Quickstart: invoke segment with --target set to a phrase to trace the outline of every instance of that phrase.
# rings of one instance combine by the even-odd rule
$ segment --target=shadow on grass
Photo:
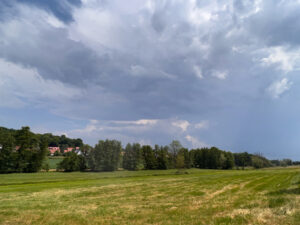
[[[277,191],[269,192],[268,195],[276,195],[291,194],[300,195],[300,187],[296,187],[298,188],[286,189],[282,189]]]

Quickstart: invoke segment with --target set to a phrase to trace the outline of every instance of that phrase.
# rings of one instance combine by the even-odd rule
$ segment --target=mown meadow
[[[80,225],[91,224],[201,224],[300,224],[300,167],[278,168],[255,170],[205,170],[195,169],[185,170],[177,175],[176,170],[146,171],[125,171],[94,173],[85,172],[63,173],[56,172],[25,174],[10,174],[0,175],[0,224],[7,225],[28,224],[59,225],[76,224]]]
[[[56,170],[57,166],[57,164],[58,164],[65,158],[63,157],[47,157],[45,161],[47,162],[45,163],[48,163],[50,171],[51,170]]]

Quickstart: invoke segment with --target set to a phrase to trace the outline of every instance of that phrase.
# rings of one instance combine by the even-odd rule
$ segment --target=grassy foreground
[[[46,163],[47,162],[49,166],[49,169],[54,170],[57,168],[57,164],[61,162],[62,161],[64,157],[54,157],[50,156],[52,157],[47,157]]]
[[[0,175],[0,224],[6,225],[29,224],[57,225],[109,224],[183,224],[292,224],[300,224],[300,168],[293,168],[237,171],[198,170],[194,169],[188,170],[189,174],[175,175],[175,170],[161,171],[140,171],[136,172],[122,171],[107,173],[59,173],[55,172],[31,174],[16,174]]]

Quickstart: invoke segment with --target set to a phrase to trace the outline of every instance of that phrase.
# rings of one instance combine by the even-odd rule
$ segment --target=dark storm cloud
[[[78,30],[85,28],[94,30],[95,35],[101,45],[95,45],[79,36],[77,40],[69,39],[69,27],[53,27],[41,22],[37,22],[31,18],[23,18],[31,21],[18,29],[24,38],[20,40],[19,36],[12,38],[6,30],[2,29],[2,37],[8,36],[5,45],[0,46],[1,56],[10,61],[37,69],[40,75],[47,79],[54,79],[80,87],[86,87],[92,84],[104,88],[104,92],[122,96],[126,100],[126,104],[130,106],[126,114],[141,118],[169,117],[189,113],[199,113],[214,105],[214,107],[222,107],[228,103],[224,96],[231,96],[238,87],[233,87],[229,84],[243,78],[238,77],[252,66],[248,52],[234,53],[232,49],[235,45],[244,45],[236,41],[244,35],[239,33],[232,37],[226,37],[227,33],[237,28],[242,21],[233,18],[228,6],[224,9],[217,7],[209,12],[214,19],[210,21],[201,21],[202,17],[190,19],[188,14],[190,13],[189,3],[173,3],[168,1],[156,4],[152,13],[140,11],[139,15],[145,21],[140,24],[136,21],[136,14],[124,16],[116,15],[108,2],[99,1],[99,10],[95,16],[101,16],[102,11],[114,17],[123,18],[118,24],[111,21],[112,34],[103,32],[105,22],[100,21],[98,26],[93,27],[89,24],[83,24]],[[66,21],[70,20],[72,11],[67,9],[71,2],[61,1],[54,1],[48,4],[35,1],[26,1],[26,4],[36,4],[43,9],[50,10],[53,14]],[[105,35],[113,35],[116,43],[108,44],[101,42]],[[200,68],[204,79],[198,79],[195,75],[195,65]],[[71,28],[76,30],[76,24],[81,21],[75,21]],[[104,113],[116,117],[117,112]],[[101,103],[96,101],[95,106],[101,108]],[[114,29],[120,29],[122,33],[114,33]],[[59,12],[66,12],[65,17],[60,16]],[[253,95],[245,90],[244,96]],[[89,105],[91,100],[82,99]],[[87,14],[94,8],[87,8]],[[245,14],[244,10],[239,6],[240,11]],[[201,5],[208,8],[209,4]],[[203,48],[197,45],[209,46]],[[38,29],[33,33],[31,29]],[[217,79],[224,79],[223,83]],[[229,76],[230,81],[225,80]],[[222,92],[226,93],[219,97]],[[75,2],[76,6],[80,2]],[[133,23],[134,27],[129,25]],[[213,103],[210,99],[214,99]]]
[[[105,57],[98,57],[91,51],[81,44],[67,39],[65,31],[59,29],[54,32],[50,30],[46,30],[35,36],[31,36],[24,28],[23,32],[25,33],[26,38],[34,40],[34,43],[28,43],[29,40],[19,41],[18,38],[14,40],[10,40],[6,45],[0,45],[0,55],[10,61],[31,67],[36,68],[41,75],[47,79],[61,80],[63,82],[80,84],[78,83],[84,80],[97,75],[99,70],[98,68],[106,61]]]
[[[117,39],[125,49],[112,49],[112,46],[104,46],[94,48],[84,41],[78,41],[70,40],[66,28],[46,28],[37,23],[33,27],[39,31],[33,34],[24,27],[21,33],[26,37],[21,42],[19,38],[7,40],[7,44],[1,47],[1,55],[8,60],[32,67],[37,69],[42,76],[48,79],[55,79],[76,85],[82,85],[82,80],[89,80],[114,92],[127,95],[132,101],[133,105],[140,105],[144,101],[148,101],[147,105],[156,106],[155,102],[161,103],[161,98],[173,108],[175,101],[173,102],[174,96],[178,103],[192,100],[196,94],[197,98],[205,97],[198,94],[202,89],[206,89],[205,85],[214,85],[214,79],[211,74],[232,73],[237,60],[248,57],[244,53],[234,54],[232,48],[235,43],[229,38],[225,37],[227,32],[236,27],[235,21],[227,15],[228,11],[218,9],[212,13],[220,17],[207,25],[193,26],[186,16],[187,8],[185,3],[178,4],[166,2],[157,4],[151,15],[142,14],[144,19],[151,21],[149,27],[146,22],[135,30],[129,27],[127,31],[117,38]],[[71,2],[53,1],[47,5],[38,1],[25,1],[29,4],[36,4],[51,10],[55,15]],[[203,74],[208,80],[199,80],[195,77],[193,67],[196,65],[200,66]],[[132,75],[134,66],[139,66],[145,70],[145,74],[137,76]],[[209,46],[209,49],[198,49],[193,46],[194,39],[198,39],[201,44]],[[129,17],[128,21],[122,21],[122,27],[128,26],[131,22]],[[108,7],[109,3],[102,3],[101,9]],[[94,27],[96,33],[103,28],[99,27]],[[211,32],[206,26],[215,27]],[[71,17],[71,10],[65,10],[70,13],[66,18]],[[108,11],[113,17],[113,12]],[[243,61],[244,66],[248,61]],[[76,0],[75,5],[80,4]],[[112,27],[117,26],[112,23]],[[102,37],[99,35],[100,42]],[[234,38],[238,39],[240,35]]]
[[[51,13],[55,15],[56,17],[65,22],[69,22],[73,20],[72,13],[72,6],[79,7],[81,6],[81,0],[2,0],[0,3],[0,18],[3,17],[3,13],[5,16],[7,10],[11,10],[17,3],[20,3],[33,6],[38,7]]]

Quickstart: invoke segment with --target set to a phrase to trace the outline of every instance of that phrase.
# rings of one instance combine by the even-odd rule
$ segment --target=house
[[[49,150],[51,155],[53,156],[55,152],[58,152],[56,151],[60,152],[60,147],[48,147],[48,151]]]
[[[64,152],[64,153],[71,152],[72,152],[74,148],[73,147],[69,147],[65,149]]]
[[[16,152],[22,147],[20,146],[15,146],[15,148],[11,151]]]
[[[61,151],[60,147],[48,147],[49,150],[51,155],[53,156],[56,151],[61,152]],[[68,147],[62,152],[65,153],[71,152],[75,149],[73,147]],[[75,148],[76,153],[78,151],[80,151],[80,149],[81,148],[77,147]]]

